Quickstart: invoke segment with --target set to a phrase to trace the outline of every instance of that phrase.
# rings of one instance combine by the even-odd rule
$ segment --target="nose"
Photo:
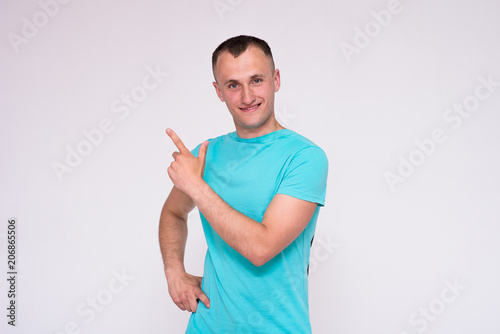
[[[247,105],[251,105],[254,102],[255,98],[253,92],[251,88],[247,86],[248,87],[244,87],[242,91],[242,103]]]

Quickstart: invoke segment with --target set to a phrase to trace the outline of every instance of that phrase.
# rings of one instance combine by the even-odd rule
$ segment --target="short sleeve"
[[[299,151],[293,156],[285,170],[282,180],[279,185],[277,193],[291,196],[299,199],[316,203],[323,207],[325,203],[328,168],[328,160],[324,151],[320,148],[316,146],[310,146]]]

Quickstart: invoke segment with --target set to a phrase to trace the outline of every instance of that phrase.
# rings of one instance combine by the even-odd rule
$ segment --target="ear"
[[[274,73],[274,91],[277,92],[279,91],[281,82],[280,75],[280,73],[278,69],[276,69]]]
[[[224,99],[220,90],[218,83],[214,81],[213,84],[214,87],[216,91],[216,93],[221,101],[224,102]]]

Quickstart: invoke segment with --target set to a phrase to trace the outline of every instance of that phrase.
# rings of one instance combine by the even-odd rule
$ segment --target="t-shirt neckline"
[[[236,141],[248,143],[262,143],[272,141],[277,139],[291,132],[292,131],[286,128],[284,129],[277,130],[261,136],[250,138],[245,138],[239,137],[236,131],[231,133],[232,136]]]

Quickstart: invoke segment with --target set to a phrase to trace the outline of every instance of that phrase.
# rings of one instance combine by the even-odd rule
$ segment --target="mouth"
[[[246,107],[240,107],[239,109],[244,112],[248,113],[252,112],[256,110],[260,107],[261,103],[257,104],[256,104]]]

